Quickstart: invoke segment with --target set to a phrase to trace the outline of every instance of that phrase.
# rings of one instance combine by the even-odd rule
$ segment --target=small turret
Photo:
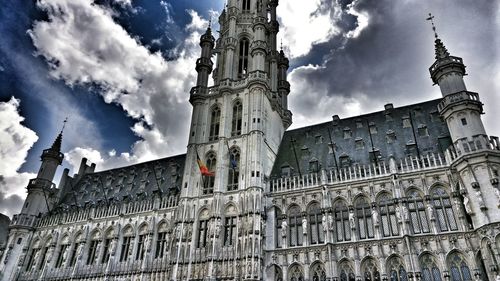
[[[204,93],[208,83],[209,74],[213,71],[213,63],[211,60],[212,52],[215,45],[215,38],[213,37],[210,24],[205,33],[201,36],[200,41],[200,45],[202,49],[201,56],[196,62],[196,70],[198,73],[197,81],[195,89],[197,89],[198,93]]]

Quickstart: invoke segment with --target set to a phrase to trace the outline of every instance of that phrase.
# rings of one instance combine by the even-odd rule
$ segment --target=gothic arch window
[[[61,244],[59,248],[59,253],[57,259],[56,258],[55,268],[59,268],[62,267],[64,262],[65,262],[65,258],[67,258],[67,254],[65,254],[69,249],[70,244],[69,237],[67,234],[66,237],[65,235],[61,241]]]
[[[383,193],[378,197],[377,202],[379,207],[382,231],[384,237],[395,236],[399,235],[398,224],[396,216],[395,205],[393,200],[388,193]]]
[[[51,239],[49,238],[46,242],[44,247],[40,250],[41,255],[40,259],[40,263],[38,265],[38,270],[42,270],[46,262],[47,258],[47,251],[48,253],[50,246],[51,248]],[[35,262],[37,262],[36,260]]]
[[[199,217],[198,233],[197,242],[197,247],[199,248],[203,248],[207,246],[208,229],[209,219],[209,213],[207,209],[204,209],[201,213]]]
[[[334,213],[335,217],[336,229],[335,233],[337,237],[337,241],[339,242],[346,241],[350,241],[351,239],[351,234],[349,220],[349,211],[346,204],[343,200],[338,200],[334,205]]]
[[[425,233],[429,233],[430,229],[428,219],[425,208],[425,205],[422,197],[417,190],[411,190],[407,195],[408,200],[407,203],[407,207],[409,212],[410,218],[410,223],[412,231],[415,234]]]
[[[339,271],[340,275],[340,281],[355,281],[355,276],[353,267],[351,263],[347,261],[342,261],[344,262],[340,263],[338,271]]]
[[[71,267],[73,267],[76,263],[78,252],[79,245],[84,243],[82,233],[77,233],[79,234],[75,235],[74,241],[75,241],[72,246],[72,250],[70,255],[69,258],[70,258],[69,265]]]
[[[442,187],[437,187],[431,192],[433,206],[434,206],[436,217],[440,230],[443,231],[457,230],[458,228],[454,213],[449,195],[446,192]]]
[[[227,190],[229,191],[236,190],[238,189],[239,179],[240,155],[240,150],[236,147],[232,147],[229,152],[229,158],[230,156],[229,162],[230,168],[229,166],[228,173],[228,185]]]
[[[276,225],[275,230],[276,244],[276,248],[281,248],[283,244],[282,226],[283,220],[286,220],[283,215],[281,210],[279,208],[275,208],[275,216]]]
[[[220,106],[215,105],[211,110],[210,128],[209,133],[209,141],[213,141],[218,140],[219,136],[220,124],[221,111],[219,107]]]
[[[289,281],[304,281],[304,278],[301,265],[295,264],[289,270]]]
[[[133,247],[134,233],[132,227],[129,226],[124,229],[123,234],[121,247],[120,256],[120,262],[124,262],[128,260],[131,255]]]
[[[238,73],[238,77],[240,78],[244,78],[248,71],[249,53],[249,46],[250,44],[248,39],[244,38],[244,39],[240,40],[239,47],[239,54]],[[246,1],[250,2],[250,0]]]
[[[309,231],[308,229],[310,242],[312,244],[317,244],[324,243],[324,234],[322,222],[322,214],[321,209],[319,203],[313,203],[308,207],[307,211],[309,219],[308,223],[309,225]]]
[[[33,248],[31,252],[31,255],[28,256],[28,260],[27,264],[26,271],[28,271],[32,270],[36,263],[35,257],[37,257],[39,253],[40,250],[39,241],[37,241],[33,244]]]
[[[435,259],[433,255],[427,254],[423,254],[419,259],[420,267],[422,274],[422,281],[442,281],[441,276],[440,270]]]
[[[374,237],[373,222],[372,223],[371,209],[367,199],[364,197],[360,197],[356,200],[355,205],[357,222],[357,226],[359,239],[365,239]]]
[[[242,11],[250,11],[251,5],[251,0],[242,0]]]
[[[407,281],[408,279],[407,273],[402,259],[399,257],[393,257],[388,260],[387,265],[387,270],[389,274],[390,281]]]
[[[108,263],[111,253],[111,245],[114,238],[114,230],[111,228],[106,232],[103,243],[103,254],[101,262],[103,264]]]
[[[98,231],[94,231],[91,236],[91,240],[89,246],[87,257],[87,265],[92,265],[96,263],[97,261],[98,254],[98,250],[100,249],[101,240],[100,239],[100,232]]]
[[[168,226],[166,222],[162,222],[158,227],[157,239],[156,244],[155,254],[155,258],[160,258],[164,257],[167,251],[167,244],[168,238],[167,236]]]
[[[451,281],[472,281],[472,276],[469,268],[466,262],[464,256],[456,252],[454,252],[449,255],[447,259],[447,263],[450,273],[451,277]]]
[[[362,262],[361,268],[363,279],[365,281],[380,281],[380,273],[377,265],[374,259],[373,258],[369,258]]]
[[[318,262],[311,266],[310,272],[311,280],[312,281],[326,281],[326,275],[323,264],[319,262]]]
[[[237,213],[236,208],[232,205],[231,205],[226,208],[224,220],[224,246],[230,246],[235,244],[236,243],[237,235],[236,227],[237,221]]]
[[[241,134],[242,130],[242,104],[240,100],[236,100],[233,104],[232,124],[231,135],[232,136],[236,136]]]
[[[302,228],[302,218],[300,209],[298,206],[294,206],[289,209],[288,213],[288,217],[289,223],[288,221],[289,231],[289,245],[292,246],[301,246],[302,244],[303,231]]]
[[[147,236],[149,235],[148,226],[147,224],[143,224],[140,229],[138,239],[135,260],[143,260],[146,251],[146,247],[148,247],[147,242]]]
[[[207,177],[203,177],[203,194],[212,194],[213,192],[215,181],[215,176],[205,176]],[[213,173],[215,171],[216,167],[216,154],[212,152],[211,152],[207,154],[206,159],[206,164],[208,171]]]

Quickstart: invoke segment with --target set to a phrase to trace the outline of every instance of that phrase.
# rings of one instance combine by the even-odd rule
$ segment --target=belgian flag
[[[207,167],[202,161],[197,152],[197,161],[199,168],[200,171],[203,176],[215,176],[215,174],[214,173],[209,171]]]

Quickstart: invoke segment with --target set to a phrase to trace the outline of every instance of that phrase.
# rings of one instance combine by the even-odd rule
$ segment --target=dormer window
[[[349,166],[351,161],[350,162],[350,157],[347,155],[343,155],[339,157],[339,161],[341,166],[343,167],[347,167]]]
[[[357,138],[355,141],[355,145],[356,149],[361,150],[359,149],[364,149],[364,142],[362,138]]]
[[[320,144],[323,143],[323,137],[320,135],[316,135],[315,138],[315,142],[316,144]]]
[[[420,126],[419,124],[418,130],[418,134],[420,137],[424,137],[429,135],[428,130],[426,125],[421,124]]]
[[[370,122],[369,126],[370,134],[377,134],[377,128],[375,124],[376,123]]]
[[[348,139],[352,137],[352,132],[350,128],[346,127],[345,129],[344,127],[343,135],[344,139]]]
[[[363,124],[361,120],[356,120],[355,124],[356,122],[356,128],[362,128],[363,126]]]
[[[284,177],[289,177],[291,174],[291,170],[290,166],[286,165],[288,166],[285,166],[281,167],[281,176]]]
[[[312,173],[317,173],[319,170],[319,164],[318,160],[314,159],[309,162],[309,171]]]
[[[403,128],[407,128],[411,127],[411,122],[409,117],[407,116],[406,116],[402,118],[402,122]]]
[[[387,143],[391,144],[392,143],[396,140],[396,135],[394,131],[392,130],[388,130],[390,131],[387,131],[386,137]]]

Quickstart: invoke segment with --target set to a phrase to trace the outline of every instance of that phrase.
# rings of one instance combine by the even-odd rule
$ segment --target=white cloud
[[[13,97],[7,102],[0,102],[0,203],[0,212],[5,213],[10,216],[18,210],[21,206],[21,198],[26,197],[25,188],[29,179],[35,177],[35,174],[23,172],[19,174],[18,170],[25,161],[28,151],[38,139],[36,133],[22,124],[24,118],[20,115],[18,110],[20,101]]]
[[[334,35],[339,34],[340,30],[335,24],[335,19],[340,19],[341,9],[337,2],[332,3],[332,7],[325,8],[325,3],[321,0],[286,0],[280,2],[277,9],[277,13],[280,18],[281,24],[280,36],[286,39],[284,43],[289,50],[291,58],[303,56],[308,54],[314,44],[326,42]]]
[[[39,54],[45,58],[51,67],[51,75],[55,78],[64,80],[68,85],[97,85],[102,89],[101,93],[106,103],[117,103],[132,117],[138,121],[131,130],[142,139],[133,145],[130,152],[103,158],[95,152],[96,148],[82,147],[73,149],[68,155],[89,154],[95,157],[99,169],[111,166],[107,163],[119,165],[152,159],[184,151],[187,140],[187,133],[190,111],[188,100],[190,90],[196,77],[194,63],[199,54],[198,40],[207,25],[207,21],[201,18],[195,11],[189,10],[192,21],[186,28],[190,34],[176,49],[177,59],[167,62],[160,53],[152,53],[113,20],[113,12],[88,0],[59,0],[47,1],[43,0],[38,2],[38,7],[48,12],[49,21],[36,21],[29,33]]]
[[[366,27],[368,26],[369,22],[369,13],[366,11],[361,11],[356,9],[356,5],[361,1],[357,0],[348,5],[347,13],[357,18],[357,25],[355,29],[350,31],[346,34],[346,38],[357,38]]]

